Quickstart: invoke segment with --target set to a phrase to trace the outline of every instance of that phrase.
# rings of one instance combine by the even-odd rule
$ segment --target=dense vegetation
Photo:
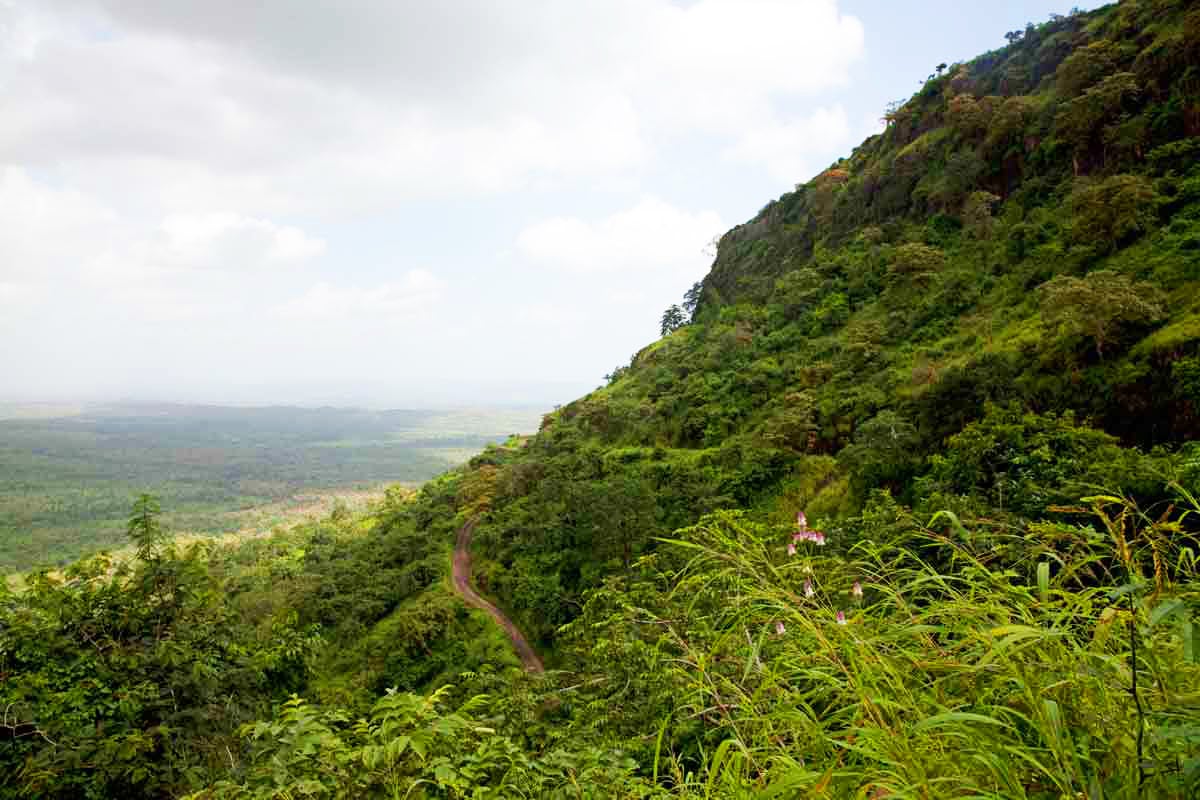
[[[208,533],[236,530],[246,525],[245,516],[231,513],[266,503],[290,500],[297,494],[399,482],[417,483],[465,460],[488,443],[537,426],[536,412],[487,410],[455,412],[409,411],[375,412],[342,408],[231,407],[127,404],[51,411],[53,416],[21,416],[18,408],[0,409],[0,572],[68,561],[83,554],[120,543],[129,502],[139,491],[152,490],[167,507],[167,520],[174,529]]]
[[[538,435],[490,449],[409,497],[397,489],[367,516],[343,514],[234,548],[173,551],[163,542],[152,503],[143,500],[128,525],[140,557],[115,571],[102,558],[34,578],[25,593],[0,597],[0,797],[473,797],[1188,798],[1200,793],[1200,666],[1195,623],[1200,603],[1200,12],[1181,0],[1133,0],[1009,33],[1007,47],[937,72],[913,98],[889,110],[887,130],[723,237],[711,273],[662,319],[665,336],[612,373],[607,386],[546,416]],[[547,673],[525,675],[489,619],[455,601],[447,577],[455,530],[472,519],[477,585],[508,610],[544,653]]]

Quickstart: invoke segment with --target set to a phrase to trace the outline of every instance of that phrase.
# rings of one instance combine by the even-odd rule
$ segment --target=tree
[[[664,312],[661,321],[661,335],[665,336],[687,324],[687,319],[683,310],[679,305],[673,304]]]
[[[1063,97],[1069,99],[1077,96],[1093,85],[1116,72],[1120,56],[1119,46],[1108,40],[1100,40],[1075,50],[1058,66],[1055,75],[1056,87]]]
[[[144,492],[136,498],[127,527],[127,535],[136,548],[136,555],[139,560],[148,563],[153,563],[159,561],[166,536],[158,519],[161,509],[158,499]]]
[[[767,420],[763,428],[763,437],[776,446],[800,453],[807,452],[815,442],[816,436],[819,430],[817,402],[812,393],[807,391],[787,393],[779,407]]]
[[[1116,438],[1102,431],[1076,424],[1072,413],[1040,415],[1027,412],[1017,403],[1006,406],[986,405],[983,417],[948,439],[941,451],[931,455],[929,472],[918,484],[920,493],[926,496],[976,496],[993,507],[1032,517],[1043,514],[1049,504],[1069,502],[1078,497],[1081,487],[1089,483],[1108,486],[1116,477],[1114,470],[1121,461]]]
[[[885,410],[859,426],[854,435],[854,442],[842,450],[838,457],[840,462],[851,470],[860,489],[882,486],[900,487],[919,463],[917,452],[919,438],[915,427],[894,411]]]
[[[1156,287],[1145,283],[1135,283],[1127,276],[1108,270],[1099,270],[1080,278],[1065,275],[1057,277],[1039,287],[1043,318],[1050,324],[1065,329],[1071,334],[1088,336],[1093,340],[1097,355],[1103,360],[1105,347],[1114,340],[1122,327],[1134,323],[1151,323],[1161,319],[1164,313],[1162,294]]]
[[[940,249],[920,243],[906,243],[895,247],[888,268],[892,275],[923,279],[937,273],[944,266],[945,260],[944,255]]]
[[[990,102],[985,104],[970,94],[962,93],[951,98],[948,103],[946,113],[946,118],[951,127],[967,141],[980,141],[988,132],[989,121],[994,111],[994,103]]]
[[[962,204],[963,200],[976,186],[978,180],[988,169],[986,162],[980,157],[974,148],[966,148],[948,156],[944,165],[943,174],[930,193],[930,201],[943,211],[955,209]]]
[[[682,309],[686,314],[689,322],[694,321],[696,312],[703,292],[703,285],[702,281],[697,281],[692,286],[684,295],[682,305]]]
[[[137,497],[128,527],[139,560],[117,567],[105,554],[71,564],[59,573],[34,573],[21,593],[0,604],[0,741],[0,798],[160,798],[181,796],[216,765],[207,755],[231,740],[235,729],[267,709],[281,669],[292,687],[307,678],[303,668],[316,640],[293,635],[284,617],[265,640],[237,619],[217,570],[211,570],[207,550],[199,545],[182,554],[169,545],[158,519],[159,503],[150,494]]]
[[[1035,99],[1025,96],[1013,96],[1003,100],[987,118],[987,133],[985,137],[983,153],[989,157],[1003,156],[1010,147],[1020,143],[1030,122],[1036,118],[1037,106]],[[992,99],[991,103],[998,102]]]
[[[1092,247],[1100,254],[1105,254],[1130,243],[1154,227],[1157,215],[1158,196],[1151,183],[1142,176],[1120,174],[1110,176],[1100,181],[1080,180],[1065,204],[1071,213],[1067,234],[1073,243]]]
[[[1143,90],[1140,80],[1136,74],[1129,72],[1118,72],[1107,76],[1064,104],[1055,119],[1057,134],[1073,145],[1076,155],[1075,171],[1078,175],[1084,167],[1078,159],[1092,152],[1097,142],[1103,142],[1109,123],[1118,122],[1135,109]],[[1102,151],[1099,155],[1101,164],[1108,155]]]
[[[983,190],[977,190],[968,195],[964,201],[962,215],[965,228],[977,237],[985,239],[989,237],[994,223],[993,212],[1002,199],[998,196]]]

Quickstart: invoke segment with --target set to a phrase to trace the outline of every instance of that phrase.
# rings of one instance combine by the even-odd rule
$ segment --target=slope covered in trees
[[[750,508],[782,524],[801,507],[830,518],[855,515],[879,489],[924,514],[948,509],[963,517],[1027,520],[1078,497],[1085,484],[1134,494],[1146,505],[1166,498],[1163,478],[1197,436],[1200,356],[1200,172],[1200,77],[1193,56],[1200,45],[1200,17],[1183,3],[1141,1],[1033,27],[1008,47],[950,69],[889,115],[888,130],[723,237],[691,322],[635,355],[608,386],[551,414],[529,448],[476,469],[469,482],[493,509],[477,536],[484,552],[494,555],[493,585],[547,635],[569,618],[581,587],[590,587],[641,552],[651,540],[718,508]],[[1137,85],[1137,93],[1096,111],[1114,80]]]
[[[1200,449],[1200,11],[1181,0],[1133,0],[1010,33],[1008,46],[941,72],[888,114],[887,130],[722,237],[711,272],[662,323],[665,335],[611,374],[608,385],[548,415],[538,435],[492,448],[408,498],[396,492],[369,516],[331,519],[229,551],[177,554],[153,547],[123,572],[90,561],[0,600],[0,706],[5,707],[0,792],[9,796],[386,797],[1193,797],[1200,788],[1200,659],[1197,652]],[[526,675],[491,620],[455,599],[448,580],[455,533],[470,519],[476,586],[518,622],[546,662],[544,675]]]

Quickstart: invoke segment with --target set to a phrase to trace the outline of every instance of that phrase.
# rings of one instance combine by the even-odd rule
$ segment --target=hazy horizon
[[[16,393],[0,394],[0,408],[7,406],[84,406],[90,407],[152,405],[235,407],[355,408],[375,411],[394,410],[453,410],[479,408],[500,409],[526,409],[543,408],[548,411],[594,389],[595,385],[564,386],[556,391],[552,385],[535,383],[528,385],[478,385],[459,391],[452,384],[437,391],[413,391],[392,395],[386,392],[341,392],[329,387],[268,387],[257,391],[252,389],[214,394],[165,393],[161,394],[102,394],[23,395]]]
[[[252,396],[225,398],[189,398],[119,396],[27,398],[0,396],[0,419],[4,419],[5,411],[11,409],[58,408],[99,409],[171,407],[188,408],[257,409],[272,408],[292,408],[308,410],[326,409],[350,409],[376,412],[407,411],[449,412],[475,410],[551,410],[578,396],[574,394],[562,401],[547,404],[537,401],[510,400],[484,401],[430,400],[426,402],[390,402],[351,395],[319,394],[308,395],[301,393],[282,399],[256,399]]]
[[[708,271],[712,240],[877,131],[887,102],[909,97],[936,66],[1004,45],[1004,32],[1070,9],[1072,1],[1029,0],[972,7],[970,17],[948,0],[912,7],[883,0],[614,0],[565,4],[543,0],[503,8],[478,0],[422,4],[108,0],[19,0],[0,3],[0,214],[0,398],[12,401],[144,400],[422,407],[519,404],[552,407],[590,390],[658,335],[660,313]]]

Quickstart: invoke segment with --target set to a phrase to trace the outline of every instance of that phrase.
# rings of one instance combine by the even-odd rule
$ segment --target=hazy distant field
[[[317,493],[423,481],[511,434],[536,431],[542,412],[530,410],[406,411],[377,412],[353,409],[247,408],[165,405],[130,405],[86,407],[0,405],[0,573],[69,560],[91,550],[123,544],[125,522],[133,496],[145,490],[160,496],[168,525],[176,531],[225,532],[245,526],[245,510],[265,504],[304,505]]]

